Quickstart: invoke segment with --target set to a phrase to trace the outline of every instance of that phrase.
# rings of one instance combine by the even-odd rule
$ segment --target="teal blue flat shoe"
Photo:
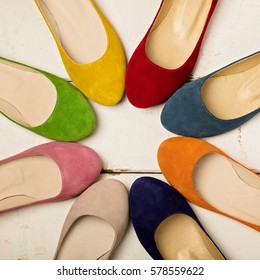
[[[260,112],[260,52],[258,52],[235,62],[211,74],[187,84],[177,91],[166,103],[162,111],[161,118],[162,125],[168,130],[176,134],[180,135],[200,138],[218,135],[234,129],[242,125]]]
[[[96,125],[96,119],[95,114],[89,102],[78,89],[65,80],[47,72],[22,64],[2,58],[0,58],[0,112],[12,121],[19,125],[44,137],[55,140],[62,141],[78,141],[84,139],[92,133]]]

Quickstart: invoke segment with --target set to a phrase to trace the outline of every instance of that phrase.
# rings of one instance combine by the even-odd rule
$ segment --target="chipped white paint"
[[[174,135],[164,129],[159,122],[162,106],[145,110],[135,109],[125,98],[117,107],[105,107],[93,104],[98,118],[98,125],[96,131],[87,139],[80,143],[90,146],[97,151],[103,159],[104,168],[111,169],[128,170],[134,172],[159,172],[156,156],[158,146],[165,139]],[[260,20],[259,16],[260,4],[258,0],[245,1],[241,0],[220,0],[208,30],[194,74],[195,77],[202,76],[227,64],[239,58],[259,50],[260,44]],[[0,56],[26,63],[69,79],[63,66],[54,42],[41,16],[32,0],[0,0]],[[0,259],[51,259],[54,253],[62,225],[73,200],[63,202],[33,206],[0,215]],[[95,0],[115,27],[125,47],[128,59],[150,24],[161,1],[157,0],[150,1],[144,0]],[[260,237],[259,233],[228,219],[192,205],[206,229],[228,258],[233,259],[260,259]],[[223,150],[238,161],[255,170],[260,170],[260,114],[240,128],[222,135],[205,139]],[[4,158],[36,145],[48,142],[48,140],[27,131],[0,116],[0,158]],[[150,258],[139,243],[132,226],[130,226],[123,241],[113,256],[114,259],[146,259]],[[142,174],[120,174],[112,177],[122,181],[129,188],[135,179]],[[102,175],[100,179],[111,177],[113,175]],[[163,179],[163,175],[150,175],[155,177]]]

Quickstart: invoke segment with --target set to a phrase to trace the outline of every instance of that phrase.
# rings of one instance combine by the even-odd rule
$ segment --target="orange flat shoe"
[[[236,161],[214,146],[200,139],[184,137],[175,137],[166,140],[161,144],[158,150],[158,162],[163,174],[169,183],[175,188],[188,200],[196,205],[231,218],[248,226],[260,232],[260,178],[258,175]]]

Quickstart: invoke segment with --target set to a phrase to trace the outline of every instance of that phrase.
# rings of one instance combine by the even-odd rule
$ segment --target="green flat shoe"
[[[96,119],[95,114],[89,102],[77,88],[65,80],[47,72],[19,63],[0,57],[0,112],[9,119],[19,125],[33,132],[50,139],[60,141],[78,141],[84,139],[92,133],[96,125]]]

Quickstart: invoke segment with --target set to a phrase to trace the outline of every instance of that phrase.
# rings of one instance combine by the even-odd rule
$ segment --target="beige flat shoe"
[[[108,259],[116,247],[120,242],[126,230],[129,220],[128,193],[126,187],[120,182],[113,179],[100,181],[91,186],[88,190],[82,193],[75,201],[65,221],[54,258],[58,260],[103,260]]]

